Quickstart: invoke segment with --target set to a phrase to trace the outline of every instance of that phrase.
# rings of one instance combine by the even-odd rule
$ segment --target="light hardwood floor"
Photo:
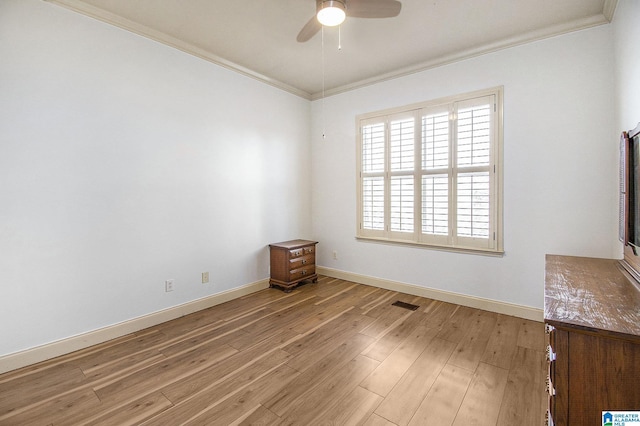
[[[288,294],[272,288],[47,362],[0,375],[0,425],[313,425],[361,424],[370,426],[415,425],[543,425],[545,402],[544,324],[325,277],[316,284],[305,284]],[[398,300],[420,306],[413,311],[391,305]]]

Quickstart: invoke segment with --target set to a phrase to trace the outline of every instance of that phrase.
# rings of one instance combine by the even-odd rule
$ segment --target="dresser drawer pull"
[[[307,254],[313,253],[313,248],[306,248],[302,250],[307,253],[309,253]]]
[[[551,325],[547,324],[545,324],[545,333],[548,335],[550,335],[555,329],[556,328]]]
[[[302,270],[301,273],[301,275],[306,275],[307,273],[307,271],[306,270]]]
[[[306,259],[302,259],[301,262],[303,265],[307,263],[307,260]]]
[[[546,381],[546,389],[547,393],[551,396],[555,396],[555,390],[553,386],[552,382],[549,376],[547,376]]]
[[[554,426],[553,418],[552,417],[548,409],[545,413],[545,426]]]
[[[547,362],[551,363],[552,362],[556,360],[556,355],[553,351],[551,346],[549,345],[547,345],[546,356]]]

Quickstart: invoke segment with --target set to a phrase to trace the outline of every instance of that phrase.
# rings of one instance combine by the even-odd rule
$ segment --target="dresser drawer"
[[[290,259],[289,264],[290,268],[288,269],[292,270],[300,268],[306,266],[315,265],[315,255],[308,255],[306,256],[298,257]]]
[[[289,251],[289,257],[291,258],[295,258],[299,257],[303,255],[303,251],[302,248],[298,248]]]
[[[305,266],[298,269],[291,270],[289,274],[289,281],[294,281],[302,279],[306,277],[315,275],[315,265],[310,265],[309,267]]]
[[[315,253],[315,247],[314,245],[310,245],[310,246],[293,249],[289,251],[289,257],[292,258],[296,258],[302,256],[307,256]]]

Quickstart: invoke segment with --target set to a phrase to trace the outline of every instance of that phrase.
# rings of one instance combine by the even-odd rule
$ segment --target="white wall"
[[[640,121],[640,65],[640,56],[638,52],[640,48],[640,2],[633,0],[618,0],[613,24],[614,30],[614,41],[616,64],[616,103],[618,115],[617,129],[632,130]]]
[[[618,132],[615,125],[612,35],[611,25],[594,28],[504,50],[338,95],[314,102],[312,107],[313,175],[313,234],[319,241],[319,263],[323,266],[351,273],[537,308],[543,307],[544,259],[546,253],[609,257],[617,255],[617,148]],[[504,85],[504,242],[506,255],[499,258],[361,241],[354,239],[356,230],[355,117],[359,114],[491,87]],[[323,121],[326,125],[326,140],[321,138]],[[338,251],[338,260],[331,259],[333,250]]]
[[[269,277],[267,243],[310,235],[310,102],[168,47],[39,0],[1,0],[0,11],[0,356],[131,319]],[[175,278],[175,292],[164,293],[164,280]],[[202,271],[210,271],[211,284],[200,284]]]

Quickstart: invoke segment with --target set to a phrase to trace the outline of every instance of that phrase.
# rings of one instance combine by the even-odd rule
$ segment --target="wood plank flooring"
[[[0,425],[315,425],[499,425],[543,425],[546,402],[544,390],[544,324],[320,276],[318,284],[305,284],[288,294],[276,289],[269,289],[96,346],[0,376]],[[414,311],[391,305],[397,300],[420,306]]]

